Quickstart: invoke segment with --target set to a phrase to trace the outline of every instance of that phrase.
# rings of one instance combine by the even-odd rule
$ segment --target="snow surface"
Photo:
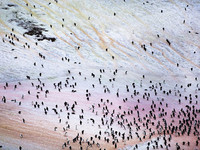
[[[0,98],[6,97],[9,102],[5,104],[0,101],[0,135],[0,144],[7,149],[16,149],[20,144],[26,149],[59,149],[67,138],[63,136],[62,128],[66,126],[64,121],[58,125],[58,119],[66,120],[66,113],[55,114],[51,109],[58,103],[59,109],[64,109],[63,102],[68,101],[71,107],[74,101],[78,102],[75,115],[67,121],[73,127],[69,132],[69,138],[74,137],[84,129],[85,131],[84,139],[88,139],[100,131],[97,124],[101,124],[102,108],[108,105],[110,111],[115,110],[119,114],[132,109],[138,104],[142,115],[148,114],[152,100],[169,114],[163,118],[173,121],[170,115],[175,107],[177,113],[182,108],[186,111],[185,105],[193,106],[199,110],[199,98],[195,98],[195,94],[199,96],[200,60],[200,2],[196,0],[152,0],[146,1],[134,0],[57,0],[14,0],[0,0]],[[136,144],[142,149],[146,149],[147,143],[156,140],[158,135],[140,142],[134,134],[135,141],[124,141],[118,144],[120,149],[135,149]],[[165,91],[172,90],[172,94],[167,95],[160,91],[156,97],[150,86],[160,87],[159,82]],[[50,93],[46,99],[44,92],[34,87],[45,82],[44,90],[49,89]],[[174,136],[171,149],[176,149],[176,143],[181,143],[184,138]],[[112,127],[114,130],[123,132],[127,135],[128,131],[117,125],[117,118]],[[79,116],[81,109],[85,110],[83,125],[79,126]],[[192,136],[186,140],[190,141],[193,149],[200,149],[195,145],[196,137]],[[37,102],[41,104],[41,100],[46,104],[39,109],[34,109],[33,103]],[[60,93],[53,85],[61,81],[63,87]],[[152,94],[149,102],[142,98],[145,92]],[[100,141],[102,145],[108,149],[114,149],[113,145]],[[90,101],[85,100],[86,88],[91,94]],[[51,111],[45,116],[43,110],[47,105]],[[144,131],[151,134],[143,127],[138,133],[142,136]],[[124,117],[132,121],[136,114],[136,110],[132,116]],[[160,106],[160,102],[169,104],[168,108]],[[131,97],[135,89],[141,94]],[[106,126],[102,126],[101,130],[111,132]],[[105,103],[98,108],[101,97]],[[113,106],[106,103],[107,98],[113,102]],[[22,118],[26,118],[27,124],[21,124]],[[192,104],[189,103],[189,94],[192,94]],[[89,118],[95,118],[96,123],[92,124]],[[19,138],[20,133],[24,133],[24,139]],[[65,88],[64,83],[69,80],[69,85]],[[58,126],[58,132],[54,132],[54,126]],[[95,106],[96,112],[92,112],[92,105]],[[119,98],[115,97],[118,90],[120,94]],[[23,112],[21,117],[18,113],[19,109]],[[106,73],[100,73],[100,69],[104,69]],[[10,85],[4,89],[6,81]],[[132,88],[132,83],[136,84],[136,89]],[[130,89],[130,94],[126,89],[127,84]],[[105,93],[104,89],[109,89],[110,93]],[[36,95],[40,95],[40,100],[36,100]],[[185,150],[192,147],[182,146]],[[27,35],[33,31],[36,35]],[[128,98],[128,102],[123,102],[124,98]],[[17,99],[17,103],[12,103],[13,99]],[[156,110],[155,114],[159,116],[160,112]],[[26,76],[30,76],[31,80],[29,82]],[[14,85],[18,85],[18,88],[14,90]],[[177,115],[174,123],[178,123]],[[78,86],[71,87],[75,82]],[[95,73],[94,79],[90,73]],[[21,100],[22,106],[17,105]],[[26,94],[29,89],[31,94]],[[183,100],[186,95],[188,100]],[[123,109],[119,110],[119,104]],[[136,126],[132,132],[136,132]],[[36,84],[33,88],[31,83]],[[178,97],[181,92],[182,98]],[[191,87],[186,86],[191,83]],[[70,92],[75,89],[75,93]],[[109,116],[104,120],[109,120]],[[141,103],[136,102],[140,99]],[[177,102],[181,99],[182,103]],[[18,82],[22,83],[21,87]],[[165,143],[161,140],[161,144]]]
[[[82,62],[81,69],[87,69],[92,67],[97,69],[102,67],[107,68],[119,68],[136,72],[167,75],[174,76],[185,76],[192,77],[199,76],[200,61],[199,52],[199,34],[194,34],[199,32],[199,22],[200,18],[199,11],[199,3],[196,1],[149,1],[149,3],[138,1],[95,1],[91,2],[86,0],[82,1],[60,1],[57,3],[54,1],[35,1],[37,0],[27,1],[5,0],[0,2],[1,12],[0,18],[1,24],[0,28],[1,34],[1,49],[0,54],[2,57],[0,66],[1,68],[0,81],[13,81],[24,80],[26,75],[31,75],[36,78],[39,72],[43,72],[43,77],[57,77],[66,75],[66,69],[73,68],[77,68],[80,66],[64,63],[60,58],[67,57],[73,62]],[[44,28],[43,34],[47,36],[56,38],[55,42],[45,40],[37,42],[38,37],[26,35],[22,35],[34,26]],[[19,38],[19,42],[14,38],[15,47],[9,43],[9,39],[4,34],[10,35],[11,32]],[[38,52],[46,56],[46,60],[38,59]],[[32,66],[35,61],[38,65],[43,64],[44,68]],[[140,46],[146,44],[146,52]],[[167,45],[166,38],[171,42],[171,46]],[[24,44],[28,42],[29,48]],[[7,6],[12,3],[14,6]],[[38,42],[38,47],[34,43]],[[189,68],[193,68],[192,73]],[[160,38],[156,37],[158,33]],[[179,67],[176,66],[179,62]],[[112,56],[115,57],[113,61]],[[162,28],[165,28],[164,32]]]

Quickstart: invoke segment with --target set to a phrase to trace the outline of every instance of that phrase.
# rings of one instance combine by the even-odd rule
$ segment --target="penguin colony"
[[[194,74],[191,79],[169,77],[170,78],[161,76],[155,77],[149,74],[134,74],[131,70],[118,67],[108,68],[102,66],[97,69],[81,69],[84,65],[84,60],[73,61],[70,57],[62,56],[57,59],[65,65],[74,66],[66,70],[65,76],[52,79],[48,79],[44,76],[47,72],[43,71],[48,63],[48,56],[41,52],[37,53],[37,60],[33,60],[32,67],[39,70],[37,75],[26,74],[22,80],[11,82],[8,81],[0,83],[0,142],[0,149],[62,149],[77,150],[92,149],[96,150],[127,149],[143,149],[147,150],[156,149],[174,149],[179,150],[183,149],[194,150],[200,150],[200,109],[199,94],[200,90],[199,79],[199,74]],[[27,50],[31,50],[32,46],[30,41],[23,43],[20,38],[26,38],[27,35],[34,34],[39,36],[33,47],[39,47],[41,41],[57,42],[56,38],[44,35],[36,29],[26,32],[21,37],[13,26],[8,33],[2,35],[2,44],[11,45],[11,52],[15,51],[15,47],[20,45]],[[187,72],[193,73],[194,70],[199,72],[199,65],[192,62],[193,67],[188,68]],[[147,53],[149,45],[153,48],[154,44],[152,41],[148,46],[140,43],[140,48]],[[174,43],[166,37],[164,41],[169,48]],[[53,5],[59,4],[58,0],[47,2],[46,7]],[[61,28],[65,28],[66,18],[60,18]],[[36,10],[37,5],[30,5],[27,1],[24,5],[25,8],[33,7]],[[79,55],[82,47],[77,44],[75,50]],[[117,57],[111,54],[110,61],[116,61]],[[141,4],[144,5],[152,4],[149,0]],[[50,23],[48,29],[53,30],[54,26]],[[117,17],[119,12],[113,12],[113,17]],[[175,64],[176,68],[180,68],[181,62]],[[156,34],[156,39],[161,39],[160,34]],[[16,7],[16,5],[8,4],[7,7]],[[186,11],[190,6],[186,5],[183,10]],[[72,26],[76,27],[80,25],[74,22]],[[105,52],[109,53],[110,49],[105,47]],[[13,60],[20,61],[16,55]],[[88,22],[93,19],[89,15]],[[183,20],[182,24],[186,24],[187,20]],[[133,41],[129,42],[133,45],[137,43]],[[164,10],[160,10],[161,14],[166,12]],[[152,50],[151,57],[155,55]],[[30,17],[35,17],[31,12]],[[164,26],[161,32],[165,32]],[[198,31],[193,33],[198,35]],[[126,4],[126,0],[122,1]],[[188,34],[192,34],[190,30]],[[196,54],[196,50],[192,53]]]

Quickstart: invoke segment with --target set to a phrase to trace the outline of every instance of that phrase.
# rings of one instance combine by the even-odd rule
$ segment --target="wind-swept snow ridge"
[[[63,75],[65,74],[64,70],[69,66],[62,64],[61,57],[68,57],[73,61],[80,60],[86,67],[97,66],[104,66],[110,68],[115,68],[120,67],[145,73],[149,72],[151,73],[175,76],[184,74],[188,76],[199,75],[200,62],[199,51],[200,46],[199,43],[199,3],[191,1],[163,1],[159,2],[155,1],[147,2],[143,3],[139,1],[82,1],[42,1],[34,0],[30,1],[26,0],[20,1],[13,0],[7,1],[5,0],[0,3],[1,11],[1,49],[0,53],[4,57],[0,66],[2,71],[0,78],[2,80],[12,80],[23,79],[24,75],[21,72],[32,74],[36,74],[36,69],[33,69],[30,61],[40,53],[46,56],[46,67],[49,71],[44,76],[49,77]],[[57,72],[51,71],[55,66],[59,66]],[[15,34],[19,41],[16,40],[10,33]],[[17,64],[17,68],[7,64]],[[27,42],[30,46],[30,49],[25,45]],[[13,58],[18,56],[18,60]],[[191,73],[190,68],[193,68]]]

